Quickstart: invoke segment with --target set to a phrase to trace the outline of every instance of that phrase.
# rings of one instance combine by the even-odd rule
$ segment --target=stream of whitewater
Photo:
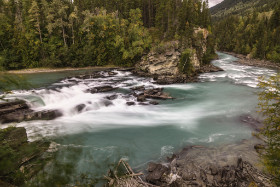
[[[236,58],[219,52],[219,60],[214,60],[213,64],[225,70],[221,72],[203,74],[199,77],[201,82],[197,83],[177,84],[161,86],[153,83],[152,79],[133,76],[130,72],[113,71],[118,74],[112,77],[103,71],[104,78],[82,79],[68,77],[74,74],[69,72],[32,74],[27,77],[37,88],[32,90],[24,91],[16,91],[7,97],[24,99],[31,105],[33,110],[42,110],[57,109],[62,112],[63,116],[51,121],[34,121],[18,123],[17,127],[25,127],[30,141],[45,138],[50,139],[60,152],[55,159],[64,164],[72,164],[73,168],[71,175],[76,176],[83,173],[96,177],[102,177],[112,164],[118,162],[121,158],[126,159],[137,170],[145,169],[147,162],[162,160],[173,153],[188,145],[199,145],[214,146],[236,142],[251,137],[252,129],[240,121],[240,115],[248,114],[258,118],[257,109],[258,95],[258,77],[264,75],[273,75],[277,72],[268,69],[246,66],[235,63]],[[127,106],[127,101],[137,101],[134,97],[130,96],[131,88],[144,85],[146,87],[163,87],[165,92],[177,99],[171,100],[159,101],[160,105],[141,105]],[[111,85],[119,88],[114,92],[92,94],[85,91],[90,88],[105,85]],[[82,111],[78,112],[75,107],[83,103],[86,107]],[[117,99],[110,101],[105,97],[117,94]],[[79,74],[83,72],[75,72]]]

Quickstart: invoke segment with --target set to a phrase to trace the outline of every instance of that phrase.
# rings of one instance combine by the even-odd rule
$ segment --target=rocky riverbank
[[[40,171],[42,170],[48,159],[46,152],[49,148],[50,143],[45,141],[28,142],[27,137],[26,130],[23,128],[10,127],[5,129],[0,130],[0,186],[6,187],[19,186],[23,186],[24,183],[30,179]]]
[[[225,145],[216,147],[190,146],[186,147],[180,152],[175,154],[170,158],[159,163],[150,163],[143,178],[139,178],[139,175],[131,172],[123,178],[119,178],[121,182],[117,183],[110,179],[111,186],[172,186],[252,186],[256,185],[261,186],[272,186],[270,183],[270,177],[262,173],[262,169],[259,165],[259,158],[255,148],[260,152],[263,146],[261,141],[256,139],[245,140],[236,144]],[[174,99],[161,88],[150,86],[143,86],[131,87],[130,90],[122,94],[117,94],[118,87],[114,84],[119,81],[115,71],[106,71],[102,72],[96,72],[86,75],[81,75],[68,81],[77,83],[83,79],[102,78],[108,77],[112,78],[110,82],[103,86],[93,86],[85,91],[92,94],[107,92],[111,94],[104,96],[104,105],[107,106],[111,105],[113,100],[119,97],[126,98],[128,106],[137,105],[147,105],[151,104],[156,105],[159,99]],[[47,115],[41,114],[31,110],[27,102],[21,101],[14,101],[0,105],[0,111],[1,119],[16,119],[14,122],[19,122],[25,120],[55,119]],[[240,121],[248,125],[257,130],[261,127],[262,123],[247,115],[240,117]],[[76,105],[76,109],[79,113],[86,109],[86,104]],[[211,67],[203,69],[203,65],[198,72],[207,72]],[[155,80],[159,83],[160,75],[153,75]],[[171,80],[163,82],[163,84],[175,82]],[[163,76],[164,79],[168,80],[168,76]],[[123,69],[130,72],[133,69]],[[45,111],[50,114],[54,111]],[[21,116],[20,119],[17,119],[17,115]],[[49,89],[56,89],[55,86]],[[10,118],[6,117],[11,114]],[[176,78],[176,76],[171,77]]]
[[[239,59],[235,62],[242,64],[250,66],[262,67],[271,69],[280,70],[280,63],[277,63],[266,60],[254,59],[253,59],[248,56],[242,55],[243,54],[238,54],[231,52],[222,52],[236,57]]]
[[[115,181],[116,186],[131,186],[151,187],[149,186],[158,187],[209,187],[251,187],[256,186],[269,187],[273,187],[272,178],[270,175],[264,173],[264,169],[260,161],[259,153],[263,151],[264,146],[262,140],[254,137],[232,144],[208,147],[202,146],[188,146],[184,148],[179,152],[174,154],[169,158],[158,163],[149,163],[146,170],[139,174],[134,174],[133,171],[128,171],[130,175]],[[258,130],[264,124],[248,115],[243,115],[239,120],[253,129]],[[142,174],[142,178],[138,177]]]
[[[209,186],[213,187],[228,186],[245,187],[250,186],[265,186],[269,187],[272,186],[270,176],[266,175],[262,172],[262,168],[258,166],[259,161],[257,153],[254,150],[254,143],[258,142],[258,140],[250,139],[237,144],[227,145],[216,147],[190,146],[185,148],[180,152],[172,156],[167,163],[150,163],[148,167],[148,173],[146,176],[146,180],[152,184],[159,186]]]

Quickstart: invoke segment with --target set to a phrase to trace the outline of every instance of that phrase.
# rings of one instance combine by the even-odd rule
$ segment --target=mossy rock
[[[25,128],[20,128],[10,127],[0,131],[0,177],[3,183],[7,183],[13,185],[19,186],[23,185],[25,181],[29,179],[42,169],[46,162],[46,160],[42,159],[42,156],[49,147],[50,142],[42,141],[28,142],[27,136]]]

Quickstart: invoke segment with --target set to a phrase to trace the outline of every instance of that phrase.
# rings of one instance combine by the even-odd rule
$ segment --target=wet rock
[[[113,105],[112,101],[108,100],[104,100],[103,102],[104,106],[108,107],[109,106]]]
[[[170,98],[169,94],[165,93],[162,88],[157,88],[153,89],[149,89],[144,91],[144,95],[146,98],[157,99],[163,100],[170,99],[175,99],[171,97]]]
[[[145,87],[143,86],[137,86],[139,87],[135,87],[131,88],[131,90],[136,91],[144,91],[145,89]]]
[[[34,112],[27,114],[25,114],[24,119],[25,120],[52,120],[62,116],[62,113],[58,110],[46,110],[42,111]]]
[[[146,96],[144,95],[138,95],[137,97],[137,101],[140,102],[145,102],[146,100]]]
[[[117,89],[117,87],[107,86],[99,86],[101,87],[96,87],[86,90],[89,92],[93,94],[95,93],[108,92],[113,91]]]
[[[110,76],[114,76],[118,74],[119,73],[113,72],[108,72],[109,77]]]
[[[116,95],[110,95],[112,96],[107,96],[106,99],[110,100],[114,100],[118,98],[118,96]]]
[[[150,104],[143,102],[141,102],[137,104],[144,106],[146,106]]]
[[[2,113],[0,115],[0,123],[4,123],[2,124],[8,123],[25,121],[34,120],[52,120],[63,115],[62,114],[61,112],[57,110],[53,110],[35,111],[31,110],[25,101],[12,101],[14,102],[9,102],[1,104],[0,108],[2,109]]]
[[[75,109],[77,112],[81,112],[86,106],[85,104],[80,104],[76,106]]]
[[[0,103],[0,116],[6,114],[21,110],[29,109],[29,107],[26,103],[25,101],[21,100],[16,100],[18,101],[14,101],[8,102]]]
[[[215,72],[224,71],[224,70],[218,67],[211,64],[207,65],[205,65],[200,67],[197,71],[197,73],[206,73]]]
[[[135,105],[135,102],[127,102],[126,104],[129,106]]]

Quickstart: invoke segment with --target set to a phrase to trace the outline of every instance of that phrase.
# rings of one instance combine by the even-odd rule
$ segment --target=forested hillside
[[[208,6],[207,2],[200,0],[152,0],[77,0],[73,1],[69,0],[0,0],[0,65],[6,69],[18,69],[34,67],[59,67],[70,66],[74,67],[102,65],[110,64],[128,66],[136,62],[150,47],[164,40],[178,39],[182,40],[186,37],[192,37],[187,33],[191,33],[195,27],[210,28],[210,19]]]
[[[210,11],[212,15],[212,19],[215,20],[219,20],[231,15],[242,15],[242,16],[250,14],[255,11],[260,12],[270,11],[279,1],[280,0],[225,0],[210,9]]]
[[[229,51],[238,53],[246,55],[250,58],[256,58],[265,59],[280,63],[280,2],[275,5],[275,1],[269,1],[269,3],[262,6],[264,8],[256,7],[257,8],[251,7],[252,11],[248,10],[246,14],[242,15],[234,15],[230,14],[222,19],[214,23],[215,27],[214,31],[217,41],[217,46],[218,50]]]

